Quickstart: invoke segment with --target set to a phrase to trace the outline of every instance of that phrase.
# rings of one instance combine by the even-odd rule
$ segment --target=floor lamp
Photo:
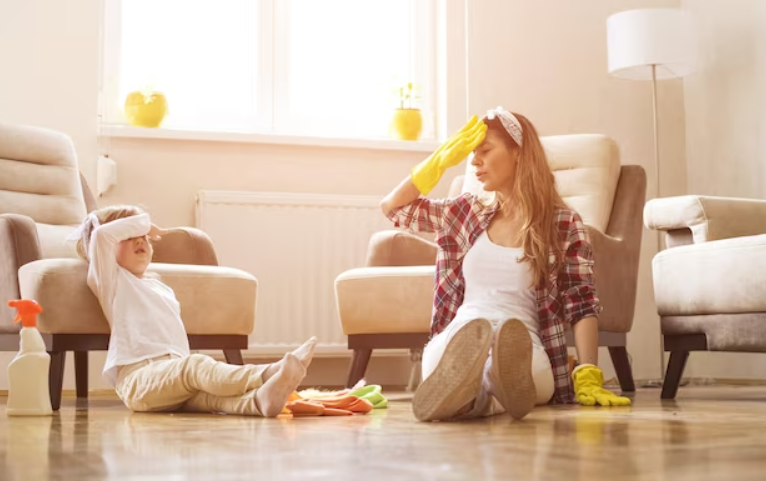
[[[653,96],[655,198],[661,196],[660,179],[659,129],[657,99],[657,80],[683,77],[694,72],[695,66],[693,22],[690,15],[683,10],[667,8],[622,11],[610,16],[607,21],[608,65],[608,72],[615,77],[633,80],[651,80]],[[660,333],[660,358],[661,379],[664,380],[664,350],[662,337]],[[657,231],[657,241],[658,251],[663,247],[659,231]]]

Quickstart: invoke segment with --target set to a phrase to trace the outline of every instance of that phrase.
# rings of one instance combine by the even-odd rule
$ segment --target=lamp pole
[[[651,64],[652,74],[653,111],[654,145],[655,188],[655,198],[659,198],[661,194],[660,183],[659,143],[658,114],[657,88],[656,77],[656,64]],[[661,331],[660,333],[660,385],[664,384],[665,374],[664,338]],[[658,252],[662,250],[661,230],[656,230],[657,242],[657,248]]]

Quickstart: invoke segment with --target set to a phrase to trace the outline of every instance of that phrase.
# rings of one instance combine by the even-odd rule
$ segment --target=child
[[[188,340],[180,315],[180,306],[172,290],[157,278],[145,273],[154,253],[150,240],[159,240],[166,232],[151,223],[149,215],[136,206],[110,206],[89,214],[75,233],[78,254],[89,262],[87,283],[98,299],[111,328],[110,343],[103,375],[129,409],[140,412],[161,411],[196,411],[274,417],[280,414],[289,396],[299,385],[312,358],[316,340],[312,338],[278,362],[270,365],[229,365],[200,354],[190,354]]]

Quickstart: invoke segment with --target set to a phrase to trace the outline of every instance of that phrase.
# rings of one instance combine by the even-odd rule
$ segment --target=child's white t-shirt
[[[189,343],[180,314],[180,306],[172,289],[156,278],[140,278],[118,265],[116,248],[121,241],[148,234],[151,228],[151,221],[147,213],[116,220],[97,227],[91,234],[89,250],[90,262],[87,283],[98,299],[111,329],[110,343],[103,373],[104,378],[110,385],[115,386],[118,367],[167,354],[175,354],[183,357],[189,355]]]

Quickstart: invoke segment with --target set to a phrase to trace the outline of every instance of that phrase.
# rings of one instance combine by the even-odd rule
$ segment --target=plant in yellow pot
[[[126,118],[130,124],[134,126],[155,128],[160,126],[167,113],[168,107],[167,100],[164,93],[150,89],[145,89],[140,91],[134,91],[128,94],[125,101],[124,110]]]
[[[420,109],[413,107],[413,100],[419,99],[419,88],[414,86],[410,81],[406,86],[402,86],[396,89],[399,105],[394,114],[391,126],[391,135],[395,138],[401,140],[418,140],[422,131],[422,115]]]

